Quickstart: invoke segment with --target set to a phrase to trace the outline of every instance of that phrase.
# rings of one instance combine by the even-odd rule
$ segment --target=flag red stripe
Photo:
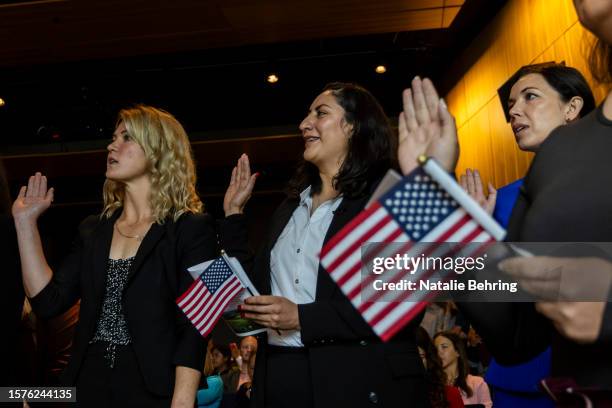
[[[199,327],[201,322],[211,316],[210,312],[213,307],[217,304],[217,299],[225,296],[228,290],[228,288],[235,284],[236,281],[240,282],[239,281],[234,274],[213,294],[212,293],[211,301],[207,303],[205,308],[203,308],[204,311],[199,313],[200,317],[192,321],[196,327]]]
[[[223,298],[218,299],[217,307],[213,313],[205,322],[201,322],[197,327],[198,327],[201,333],[204,332],[204,336],[208,335],[220,318],[224,310],[229,302],[240,292],[242,288],[240,283],[237,279],[230,288],[230,290],[225,294]]]
[[[426,307],[427,303],[431,300],[436,296],[438,291],[432,291],[426,295],[425,299],[422,300],[413,308],[405,315],[391,326],[380,336],[382,340],[386,342],[396,334],[405,324],[409,322],[419,313]],[[477,255],[481,253],[487,249],[496,242],[492,237],[489,240],[484,242],[482,246],[469,255],[472,256]]]
[[[374,316],[368,321],[372,326],[376,325],[396,307],[395,303],[391,303],[381,310]],[[481,233],[483,232],[483,229],[477,224],[475,228],[468,234],[463,238],[462,243],[469,243]],[[406,301],[411,295],[412,297],[412,292],[408,291],[402,291],[393,302],[397,302],[397,303]],[[433,274],[434,270],[430,269],[431,270],[426,271],[420,279],[427,279]],[[452,249],[443,255],[446,257]],[[471,216],[467,218],[471,220]],[[432,245],[430,248],[434,246]],[[450,275],[450,271],[448,275]]]
[[[209,313],[210,309],[216,300],[216,299],[222,292],[217,291],[215,294],[211,294],[211,296],[206,298],[206,301],[200,303],[196,312],[192,313],[190,320],[197,326]],[[231,282],[229,281],[224,284],[225,286],[220,290],[225,290]],[[210,293],[207,289],[205,290]]]
[[[379,323],[395,307],[394,303],[390,303],[370,319],[369,318],[369,323],[373,326]],[[474,230],[466,236],[462,242],[469,242],[484,230],[477,224]],[[412,291],[401,291],[393,302],[405,302],[412,295]],[[418,279],[423,280],[428,279],[434,273],[434,269],[429,269]],[[384,295],[381,290],[378,294],[376,292],[377,298]],[[404,274],[395,278],[394,281],[399,281]],[[453,250],[451,249],[442,256],[447,256]],[[433,250],[428,252],[428,256]],[[376,300],[370,300],[370,302],[374,302]],[[432,244],[430,248],[435,247]]]
[[[460,219],[451,227],[444,232],[437,240],[434,244],[441,243],[450,237],[458,230],[471,220],[471,217],[467,214]],[[377,291],[369,298],[359,307],[359,311],[363,313],[369,308],[369,303],[375,302],[381,297],[385,295],[386,291]],[[426,257],[435,250],[435,245],[429,245],[423,253]],[[390,282],[396,283],[407,274],[398,273]],[[379,313],[377,316],[381,314]]]
[[[198,298],[197,302],[193,304],[189,310],[185,309],[184,310],[190,320],[195,316],[197,316],[200,311],[207,305],[211,296],[210,292],[208,290],[204,284],[200,289],[200,293],[198,293]]]
[[[196,322],[194,324],[198,330],[207,325],[212,321],[216,322],[221,315],[224,307],[223,302],[229,302],[232,298],[235,290],[240,287],[240,281],[233,276],[228,285],[225,286],[223,290],[219,295],[215,297],[213,302],[210,302],[210,307],[208,311]]]
[[[360,258],[355,264],[345,271],[342,276],[338,276],[336,282],[339,286],[343,286],[346,282],[353,278],[353,276],[361,270],[361,265],[369,262],[381,251],[384,246],[393,241],[403,233],[402,229],[397,225],[394,220],[390,220],[395,224],[396,229],[381,242],[376,245],[376,247],[365,254],[365,258]]]
[[[372,206],[366,209],[360,213],[350,222],[337,234],[328,241],[321,251],[320,258],[323,258],[329,252],[354,229],[354,227],[360,224],[369,217],[381,207],[381,206],[378,202],[372,204]]]
[[[453,233],[470,220],[470,216],[466,214],[455,223],[452,230],[448,230],[443,234],[437,238],[436,237],[436,242],[445,240],[449,238]],[[350,293],[349,298],[352,300],[359,294],[361,290],[359,287],[355,287]],[[414,244],[413,242],[409,242],[401,248],[399,252],[404,253],[411,249]],[[367,284],[371,284],[373,280],[377,277],[373,275],[368,275],[364,283]],[[364,287],[363,283],[361,286]]]
[[[378,253],[383,246],[395,240],[399,236],[404,232],[396,225],[392,233],[385,238],[384,241],[376,245],[377,250],[372,250],[367,252],[365,260],[361,258],[353,265],[341,276],[337,277],[337,284],[341,286],[345,284],[349,280],[353,277],[354,274],[359,272],[363,264],[368,262],[372,260],[374,256]],[[359,246],[363,245],[365,241],[364,242],[360,242],[358,246],[355,250],[360,251]],[[395,223],[395,221],[391,219],[391,222]]]
[[[348,298],[352,300],[360,293],[366,285],[370,285],[379,275],[369,274],[362,282],[359,286],[355,286],[352,291],[348,294]],[[414,245],[414,241],[408,241],[399,249],[398,253],[404,253],[410,250]],[[380,253],[380,251],[370,257],[372,258]],[[381,246],[386,244],[387,243],[382,243]],[[381,250],[382,252],[382,247]]]
[[[328,266],[328,270],[334,270],[348,257],[354,253],[352,252],[358,251],[362,244],[380,230],[391,221],[393,222],[391,215],[387,215],[374,225],[360,237],[342,253],[334,259],[334,261]],[[339,279],[339,283],[340,281],[345,277],[343,277]]]
[[[199,284],[199,282],[202,282],[201,279],[197,278],[199,279],[195,279],[191,285],[189,287],[180,297],[176,299],[176,303],[178,304],[179,303],[185,298],[186,298],[193,289],[193,288]]]
[[[206,287],[203,282],[197,289],[193,289],[198,291],[194,298],[192,302],[190,302],[183,306],[183,309],[188,316],[193,315],[193,310],[201,308],[201,303],[206,300],[207,294],[209,293]]]

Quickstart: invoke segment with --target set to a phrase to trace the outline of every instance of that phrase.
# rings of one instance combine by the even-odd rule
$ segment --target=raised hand
[[[17,198],[14,202],[12,208],[12,213],[15,220],[36,222],[39,216],[50,207],[53,200],[54,188],[47,189],[47,178],[39,172],[29,178],[28,186],[22,186]]]
[[[459,153],[457,134],[454,118],[450,114],[444,101],[440,99],[432,82],[426,78],[422,81],[419,77],[415,77],[412,82],[412,87],[403,91],[403,111],[400,115],[399,126],[398,160],[403,173],[408,174],[418,166],[417,158],[423,154],[435,158],[443,168],[450,172],[454,171]]]
[[[235,214],[239,214],[243,213],[244,208],[251,195],[258,173],[251,175],[249,160],[247,154],[242,154],[232,172],[230,183],[226,191],[224,198],[223,206],[226,217]]]
[[[468,168],[465,174],[460,176],[459,182],[462,187],[471,197],[475,199],[482,208],[490,215],[492,215],[494,211],[496,203],[497,191],[490,182],[488,185],[489,192],[488,196],[484,196],[483,185],[478,169],[473,170]]]

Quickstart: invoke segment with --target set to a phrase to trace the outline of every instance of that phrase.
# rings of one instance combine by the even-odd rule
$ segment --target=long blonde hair
[[[144,150],[151,181],[151,190],[150,203],[153,217],[157,223],[161,223],[168,217],[172,217],[175,222],[185,212],[198,213],[203,210],[203,205],[196,191],[196,176],[192,150],[185,130],[175,117],[167,112],[147,105],[138,105],[134,107],[121,110],[118,115],[117,124],[123,123],[128,133]],[[104,205],[103,216],[110,217],[116,209],[122,207],[125,193],[125,187],[123,183],[107,179],[103,187]]]

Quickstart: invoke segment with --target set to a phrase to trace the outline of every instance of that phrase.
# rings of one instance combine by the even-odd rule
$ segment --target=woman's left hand
[[[263,326],[275,329],[286,330],[299,330],[300,328],[298,308],[296,304],[284,297],[278,296],[254,296],[245,299],[245,304],[240,306],[239,310],[245,318],[250,319]]]
[[[486,197],[483,190],[483,184],[478,169],[473,170],[468,168],[465,174],[460,175],[459,183],[464,190],[490,215],[492,215],[495,208],[497,196],[497,191],[490,182],[488,186],[489,193]]]

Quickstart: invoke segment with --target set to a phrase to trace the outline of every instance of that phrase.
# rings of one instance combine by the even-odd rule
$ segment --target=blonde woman
[[[182,126],[171,114],[148,106],[137,106],[120,112],[108,153],[104,191],[104,208],[100,216],[92,216],[83,221],[72,252],[55,272],[47,265],[36,221],[53,201],[53,188],[47,189],[46,177],[37,172],[21,190],[12,208],[17,233],[25,290],[38,317],[47,318],[61,313],[81,298],[80,319],[73,344],[72,358],[64,374],[65,382],[77,386],[77,401],[83,406],[193,406],[206,346],[204,340],[178,309],[174,301],[193,281],[185,268],[216,256],[216,240],[212,220],[202,213],[202,204],[195,190],[196,175],[188,138]]]

